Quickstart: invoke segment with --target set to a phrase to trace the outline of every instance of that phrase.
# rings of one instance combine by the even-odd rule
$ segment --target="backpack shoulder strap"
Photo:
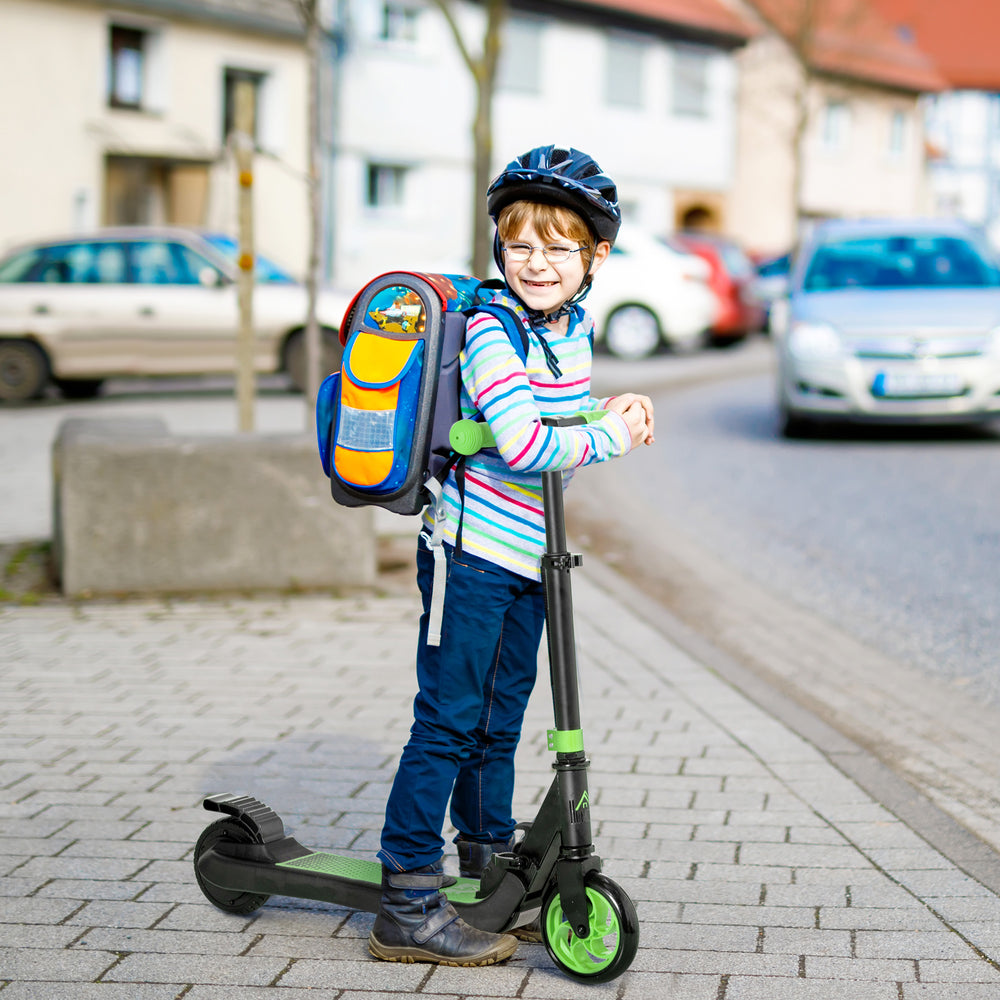
[[[497,302],[480,303],[464,311],[468,318],[477,313],[486,313],[499,320],[509,338],[520,361],[524,363],[527,359],[528,347],[528,334],[521,320],[513,310]]]

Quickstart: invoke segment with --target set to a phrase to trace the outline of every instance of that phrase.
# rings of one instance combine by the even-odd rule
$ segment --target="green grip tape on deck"
[[[548,744],[548,750],[563,753],[582,752],[584,748],[582,729],[564,731],[552,730],[547,730]]]
[[[496,442],[490,426],[484,421],[466,419],[455,422],[451,427],[449,433],[449,442],[453,450],[461,455],[472,455],[485,448],[496,448]],[[600,419],[608,412],[604,410],[594,410],[590,411],[582,411],[574,415],[582,420],[586,424]]]

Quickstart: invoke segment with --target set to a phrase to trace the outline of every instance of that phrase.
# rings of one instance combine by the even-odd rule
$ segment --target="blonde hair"
[[[576,212],[564,206],[521,200],[507,205],[498,216],[497,227],[501,243],[516,239],[526,226],[531,226],[545,242],[561,238],[580,244],[585,270],[589,270],[595,247],[595,239],[584,219]]]

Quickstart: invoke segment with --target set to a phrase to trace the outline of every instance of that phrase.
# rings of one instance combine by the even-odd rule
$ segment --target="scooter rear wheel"
[[[217,821],[206,828],[197,841],[194,852],[194,865],[196,878],[199,886],[206,897],[213,905],[226,912],[239,915],[249,914],[268,901],[269,896],[255,893],[225,890],[209,883],[203,878],[198,868],[198,861],[203,854],[221,841],[227,841],[239,844],[250,844],[255,842],[253,837],[239,822],[226,818]]]
[[[541,912],[541,927],[543,939],[549,954],[560,969],[568,976],[579,981],[594,983],[610,981],[620,975],[629,967],[637,952],[639,936],[637,915],[632,901],[624,890],[609,878],[598,872],[590,872],[585,879],[585,889],[589,906],[589,925],[586,937],[577,936],[564,914],[558,890],[552,889],[543,904]]]

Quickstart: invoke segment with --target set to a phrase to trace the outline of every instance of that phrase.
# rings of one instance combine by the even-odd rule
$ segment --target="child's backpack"
[[[401,514],[416,514],[440,492],[440,483],[458,458],[449,444],[449,429],[461,417],[459,355],[464,344],[466,321],[474,311],[489,312],[501,321],[520,360],[525,361],[528,344],[526,328],[513,310],[492,301],[491,289],[474,277],[394,272],[375,277],[356,294],[347,311],[339,335],[344,348],[341,371],[325,378],[317,399],[317,430],[320,455],[335,501],[346,506],[376,505]]]

